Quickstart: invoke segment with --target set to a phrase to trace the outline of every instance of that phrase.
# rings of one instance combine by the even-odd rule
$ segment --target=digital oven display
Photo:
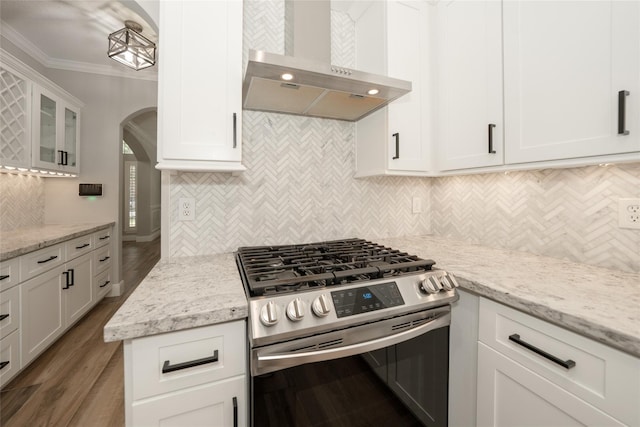
[[[374,311],[390,307],[404,305],[404,301],[395,282],[389,282],[380,284],[336,291],[332,291],[331,294],[336,312],[338,318]]]

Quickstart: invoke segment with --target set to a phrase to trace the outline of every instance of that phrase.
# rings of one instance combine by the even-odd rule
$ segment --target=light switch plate
[[[419,197],[413,197],[412,200],[412,213],[416,214],[422,212],[422,199]]]

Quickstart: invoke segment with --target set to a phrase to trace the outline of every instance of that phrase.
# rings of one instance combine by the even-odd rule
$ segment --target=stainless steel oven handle
[[[400,343],[416,337],[430,331],[450,324],[450,316],[448,315],[438,317],[428,322],[411,329],[405,330],[399,333],[363,342],[340,347],[301,353],[280,353],[268,355],[262,355],[258,354],[257,359],[260,362],[284,362],[288,366],[293,366],[300,364],[327,360],[359,354],[375,350]],[[291,362],[295,361],[298,363],[286,363],[285,361]]]

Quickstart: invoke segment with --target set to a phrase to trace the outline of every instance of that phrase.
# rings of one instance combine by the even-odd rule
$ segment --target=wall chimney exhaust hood
[[[383,107],[392,101],[411,91],[411,82],[342,67],[330,65],[330,0],[285,0],[285,55],[250,50],[243,86],[243,109],[266,111],[350,121],[356,121]]]

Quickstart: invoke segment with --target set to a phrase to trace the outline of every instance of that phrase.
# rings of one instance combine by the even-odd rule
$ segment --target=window
[[[122,154],[134,154],[133,150],[129,147],[127,143],[123,140],[122,143],[123,144],[122,149]]]
[[[136,229],[137,209],[137,162],[133,161],[127,161],[125,164],[125,205],[126,209],[125,216],[125,230],[132,230]]]

